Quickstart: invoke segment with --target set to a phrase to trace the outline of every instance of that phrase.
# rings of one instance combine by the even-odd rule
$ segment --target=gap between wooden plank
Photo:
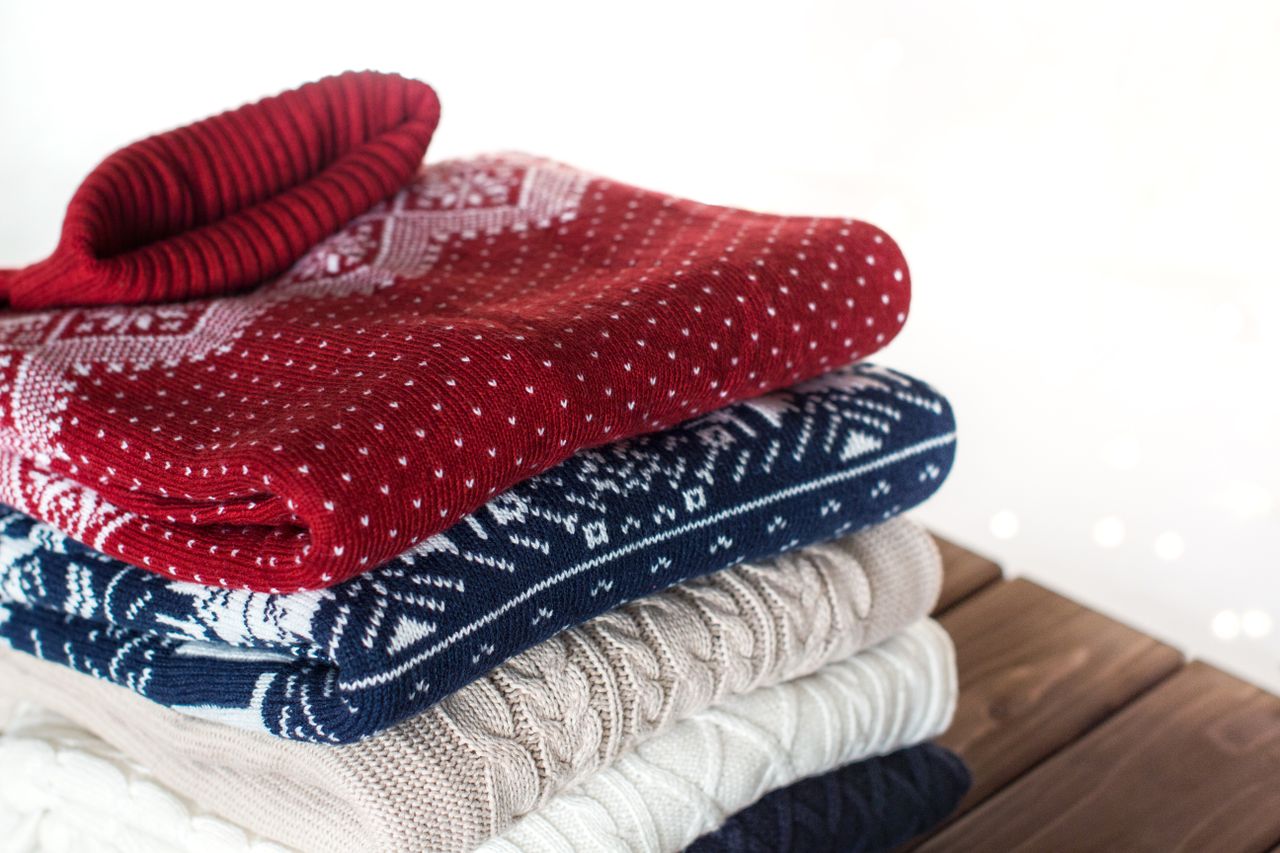
[[[932,534],[941,555],[944,567],[942,587],[934,613],[935,617],[974,595],[1001,579],[1003,573],[999,565],[993,561],[966,549],[936,534]]]
[[[1280,698],[1197,661],[1186,667],[999,793],[922,846],[922,850],[1118,850],[1187,851],[1210,850],[1223,853],[1252,853],[1274,848],[1280,830],[1280,708]]]

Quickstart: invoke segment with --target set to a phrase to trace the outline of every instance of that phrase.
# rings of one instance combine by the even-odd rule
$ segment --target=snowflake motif
[[[288,277],[291,282],[311,281],[338,276],[364,263],[377,248],[378,243],[373,220],[339,231],[303,257],[295,264]]]
[[[415,200],[417,209],[444,210],[456,210],[504,206],[513,203],[512,192],[520,186],[522,170],[510,164],[494,163],[483,169],[452,169],[445,175],[433,174],[433,180],[420,182]]]
[[[186,333],[203,312],[203,306],[165,305],[161,304],[84,310],[62,329],[53,340],[63,340],[80,337],[88,338],[102,336],[149,336]]]

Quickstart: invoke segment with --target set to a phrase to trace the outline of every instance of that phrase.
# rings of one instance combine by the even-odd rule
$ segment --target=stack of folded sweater
[[[969,784],[963,764],[926,741],[947,727],[957,695],[949,638],[928,616],[942,577],[933,540],[901,514],[933,494],[950,469],[956,436],[948,402],[921,381],[862,362],[903,327],[910,283],[897,246],[861,221],[769,216],[687,202],[516,154],[419,166],[439,115],[430,87],[387,74],[344,74],[136,144],[108,157],[72,198],[59,247],[47,261],[0,276],[0,501],[0,632],[0,695],[12,703],[0,742],[0,834],[18,849],[240,849],[492,851],[867,850],[888,848],[942,820]]]

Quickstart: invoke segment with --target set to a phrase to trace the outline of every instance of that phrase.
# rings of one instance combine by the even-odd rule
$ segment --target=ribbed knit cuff
[[[74,305],[168,301],[219,295],[245,290],[280,274],[318,242],[399,189],[415,174],[439,119],[439,104],[433,89],[420,82],[373,72],[348,72],[130,145],[109,156],[88,176],[70,201],[58,246],[50,258],[20,270],[0,271],[0,296],[14,309],[41,309]]]

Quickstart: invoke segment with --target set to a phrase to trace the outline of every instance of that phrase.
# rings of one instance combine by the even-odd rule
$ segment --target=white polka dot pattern
[[[179,303],[12,314],[0,317],[0,498],[135,566],[204,584],[285,592],[327,586],[376,566],[456,521],[497,493],[588,447],[666,427],[697,414],[848,364],[881,347],[900,329],[909,308],[909,277],[897,246],[875,227],[849,220],[778,217],[692,203],[589,176],[557,164],[515,154],[428,166],[411,185],[312,250],[286,275],[248,295]]]

